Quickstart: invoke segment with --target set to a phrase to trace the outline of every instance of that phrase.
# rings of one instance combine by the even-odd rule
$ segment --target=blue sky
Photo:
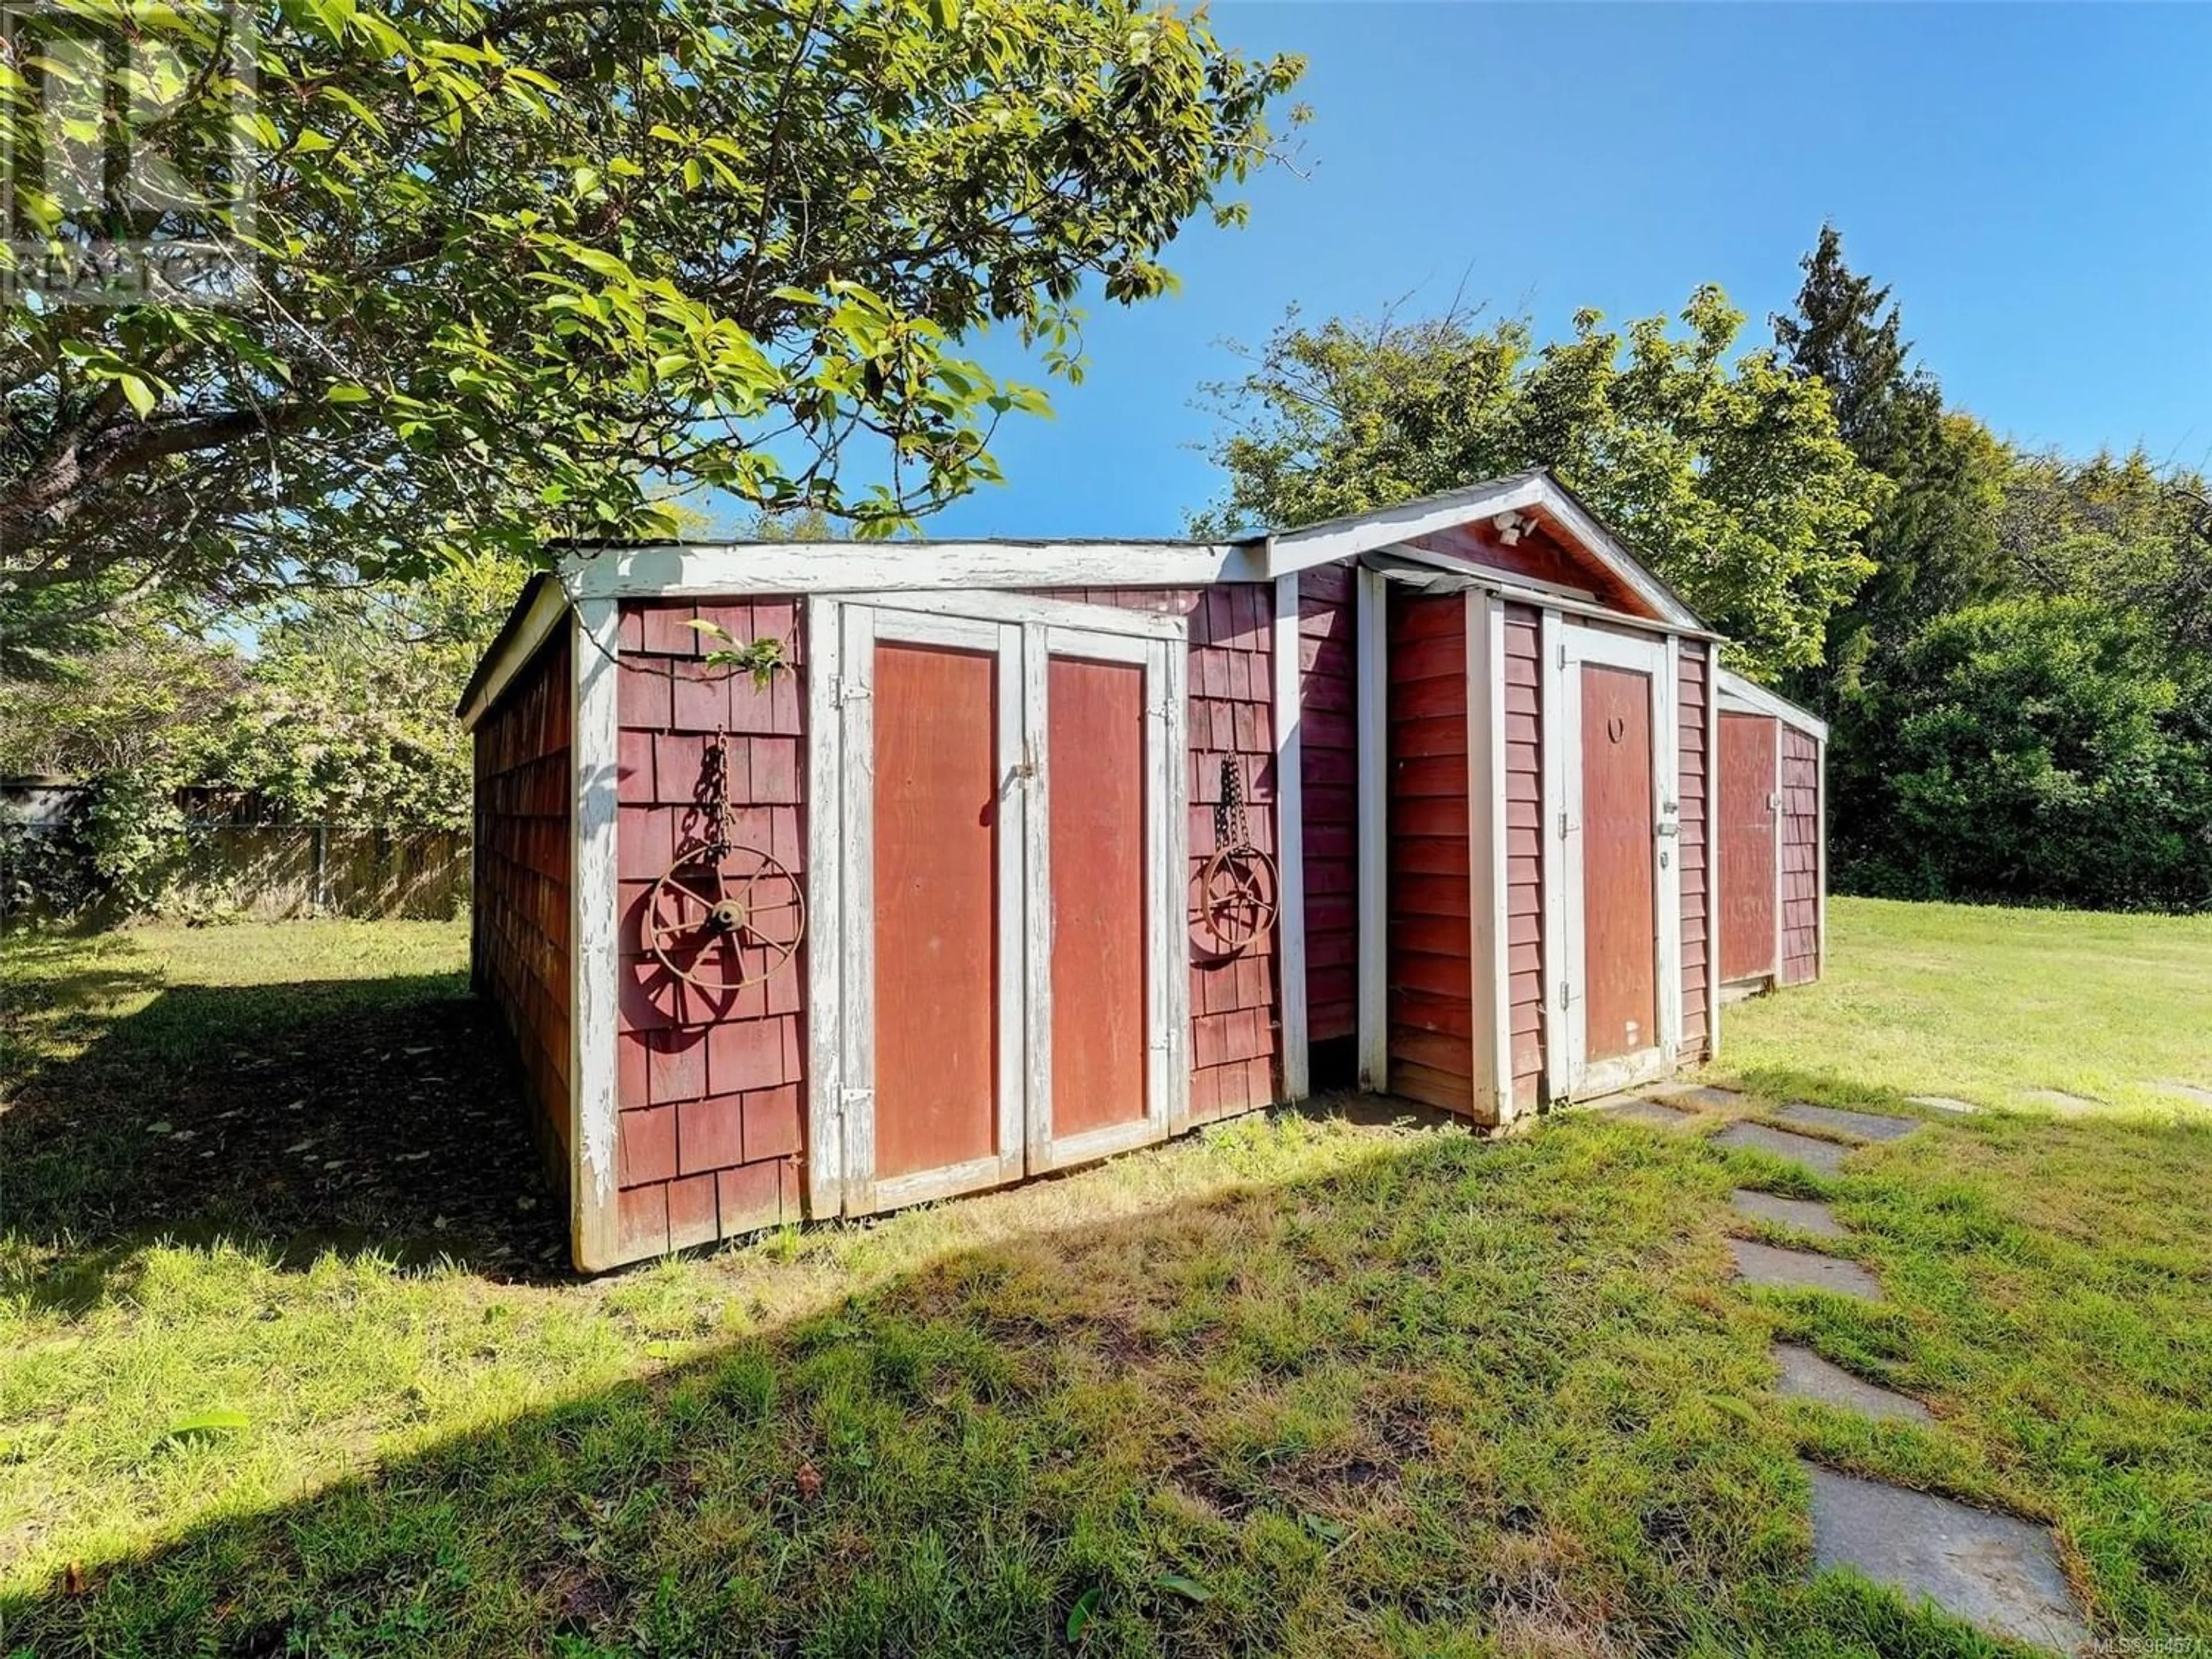
[[[1259,340],[1296,301],[1309,317],[1371,313],[1399,295],[1441,308],[1458,286],[1498,310],[1528,309],[1547,337],[1585,304],[1619,318],[1677,309],[1698,282],[1718,281],[1765,341],[1765,316],[1795,295],[1797,259],[1832,216],[1854,265],[1893,283],[1911,335],[1952,398],[2021,441],[2081,450],[2142,442],[2158,458],[2212,464],[2212,6],[1263,4],[1230,0],[1213,8],[1217,33],[1247,52],[1298,52],[1309,58],[1301,178],[1278,172],[1251,188],[1252,224],[1239,232],[1194,227],[1170,252],[1182,293],[1137,308],[1091,307],[1085,383],[1052,387],[1057,417],[1004,428],[996,451],[1010,480],[933,518],[930,535],[1174,534],[1219,483],[1200,452],[1211,419],[1192,405],[1199,384],[1233,368],[1222,339]],[[981,354],[1004,373],[1019,367],[1002,344]]]

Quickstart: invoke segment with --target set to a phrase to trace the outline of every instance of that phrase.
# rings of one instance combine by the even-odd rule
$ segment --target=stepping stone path
[[[1913,1599],[1927,1598],[1948,1613],[2006,1636],[2071,1654],[2090,1646],[2092,1636],[2075,1612],[2055,1547],[2046,1529],[2017,1518],[1983,1511],[1937,1497],[1807,1466],[1811,1482],[1814,1570],[1847,1566]]]
[[[1955,1115],[1972,1115],[1979,1112],[1982,1109],[1973,1103],[1954,1097],[1938,1095],[1907,1097],[1908,1103],[1913,1104]]]
[[[2185,1081],[2168,1079],[2161,1081],[2155,1085],[2160,1090],[2187,1098],[2200,1105],[2212,1106],[2212,1089]]]
[[[1812,1492],[1814,1572],[1844,1567],[1997,1634],[2073,1653],[2089,1647],[2093,1637],[2075,1609],[2054,1541],[2046,1528],[2016,1517],[1991,1514],[1936,1496],[1807,1465]],[[1776,1343],[1778,1395],[1813,1400],[1878,1419],[1932,1425],[1931,1415],[1922,1403],[1859,1378],[1800,1345]],[[1880,1283],[1857,1264],[1817,1254],[1732,1238],[1737,1279],[1747,1285],[1814,1289],[1879,1300]],[[1749,1123],[1736,1123],[1712,1139],[1717,1145],[1753,1146],[1834,1174],[1848,1146]],[[1919,1126],[1913,1121],[1796,1103],[1777,1114],[1786,1121],[1861,1139],[1894,1139]],[[1739,1188],[1730,1200],[1739,1212],[1822,1236],[1845,1236],[1845,1231],[1825,1206]],[[1968,1113],[1976,1108],[1943,1097],[1924,1097],[1914,1103]]]
[[[1741,1214],[1783,1224],[1814,1236],[1835,1237],[1847,1237],[1846,1230],[1826,1206],[1814,1201],[1792,1199],[1747,1188],[1736,1188],[1731,1194],[1730,1204]]]
[[[1699,1115],[1692,1110],[1681,1109],[1661,1101],[1641,1097],[1634,1097],[1595,1107],[1594,1110],[1620,1121],[1632,1121],[1668,1130],[1683,1130],[1700,1121]]]
[[[1738,1280],[1754,1286],[1820,1291],[1873,1302],[1881,1300],[1881,1286],[1872,1274],[1856,1263],[1813,1252],[1780,1248],[1748,1240],[1730,1239]]]
[[[2056,1089],[2037,1089],[2026,1091],[2024,1097],[2064,1112],[2076,1112],[2096,1109],[2104,1103],[2097,1099]]]
[[[1873,1384],[1831,1363],[1809,1348],[1793,1344],[1777,1343],[1771,1352],[1780,1368],[1777,1392],[1784,1397],[1815,1401],[1878,1419],[1927,1424],[1933,1420],[1928,1408],[1918,1401]]]
[[[1808,1165],[1825,1175],[1835,1175],[1852,1147],[1832,1141],[1819,1139],[1753,1123],[1738,1122],[1712,1137],[1711,1144],[1723,1147],[1753,1149]]]
[[[1920,1127],[1917,1120],[1831,1108],[1802,1103],[1793,1103],[1781,1108],[1772,1115],[1800,1127],[1815,1128],[1875,1141],[1885,1141],[1902,1137]]]
[[[1670,1091],[1665,1097],[1668,1100],[1695,1109],[1729,1109],[1747,1104],[1747,1097],[1740,1091],[1711,1085],[1698,1085]]]

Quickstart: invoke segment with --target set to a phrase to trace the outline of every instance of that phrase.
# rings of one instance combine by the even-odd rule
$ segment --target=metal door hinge
[[[1569,982],[1563,979],[1559,984],[1559,1007],[1563,1012],[1568,1009],[1571,1000],[1571,994]]]
[[[872,690],[866,685],[854,683],[842,677],[832,677],[832,695],[834,704],[841,708],[850,702],[872,699]]]

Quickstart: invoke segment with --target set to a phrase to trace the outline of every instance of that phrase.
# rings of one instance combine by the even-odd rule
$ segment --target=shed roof
[[[568,599],[739,598],[746,595],[1004,588],[1200,586],[1224,581],[1262,581],[1343,559],[1383,554],[1444,570],[1481,574],[1480,561],[1417,541],[1465,526],[1531,523],[1604,571],[1650,617],[1675,630],[1703,632],[1705,626],[1692,608],[1548,469],[1538,468],[1393,505],[1288,529],[1219,540],[1182,538],[922,538],[882,542],[706,541],[577,542],[561,544],[556,577]],[[511,652],[530,615],[547,603],[544,577],[528,586],[461,702],[464,713],[478,699],[495,659]]]

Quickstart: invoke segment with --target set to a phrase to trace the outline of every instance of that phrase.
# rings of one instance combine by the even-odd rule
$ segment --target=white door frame
[[[1026,787],[1020,624],[848,603],[841,607],[842,715],[834,736],[842,757],[842,835],[836,866],[846,921],[840,943],[842,1018],[840,1098],[843,1108],[844,1209],[863,1214],[1017,1180],[1024,1171],[1026,1022],[1024,1018],[1023,872],[1030,796]],[[874,848],[874,647],[878,641],[942,647],[985,654],[994,660],[996,681],[994,769],[1000,813],[996,843],[998,909],[997,1152],[961,1164],[882,1179],[876,1173]]]
[[[1682,1030],[1677,647],[1674,639],[1631,635],[1570,623],[1549,610],[1544,618],[1543,735],[1547,778],[1547,850],[1557,854],[1547,860],[1546,957],[1550,1039],[1547,1045],[1547,1093],[1555,1098],[1577,1098],[1631,1086],[1672,1070],[1680,1049]],[[1653,812],[1654,981],[1657,1029],[1653,1044],[1633,1054],[1593,1062],[1587,1058],[1587,985],[1583,824],[1582,674],[1584,663],[1644,673],[1650,683]]]
[[[1188,1121],[1188,975],[1181,951],[1188,830],[1188,778],[1182,756],[1188,629],[1183,618],[994,592],[817,597],[809,600],[809,934],[810,1055],[808,1188],[809,1215],[863,1214],[993,1186],[1163,1138]],[[998,1153],[942,1169],[879,1180],[875,1172],[873,850],[873,649],[878,639],[937,645],[989,654],[996,661],[999,787]],[[1051,656],[1137,663],[1146,669],[1147,1099],[1144,1119],[1069,1139],[1050,1134],[1050,890],[1046,698]]]
[[[1183,926],[1188,768],[1181,763],[1182,647],[1157,638],[1031,623],[1024,626],[1025,717],[1031,733],[1027,874],[1028,1170],[1031,1175],[1061,1169],[1164,1139],[1188,1117],[1188,1069],[1181,1065],[1179,1006],[1188,1007],[1188,973],[1176,947]],[[1054,657],[1139,665],[1144,672],[1145,863],[1146,1110],[1141,1118],[1066,1137],[1054,1133],[1052,1090],[1053,985],[1049,812],[1048,665]]]

